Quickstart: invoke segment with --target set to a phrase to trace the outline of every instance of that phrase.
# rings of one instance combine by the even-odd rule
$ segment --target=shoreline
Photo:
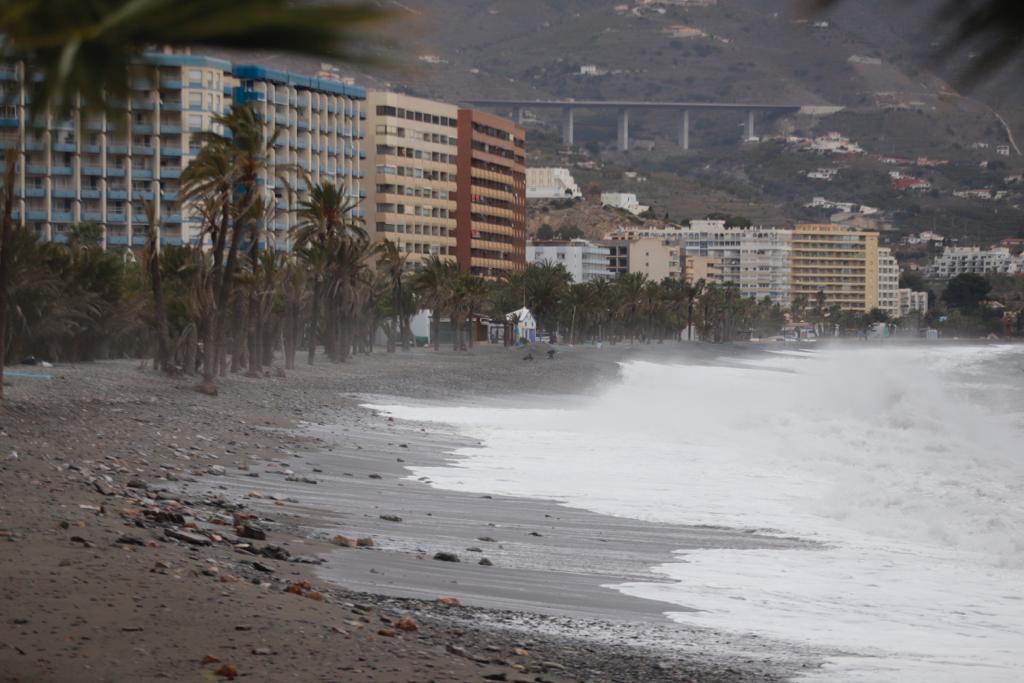
[[[269,600],[283,617],[264,627],[261,642],[288,641],[296,629],[332,630],[331,661],[297,664],[294,657],[259,654],[266,646],[233,646],[239,671],[277,672],[278,680],[329,680],[338,663],[359,680],[457,680],[536,680],[678,680],[683,674],[707,681],[782,680],[805,666],[816,666],[814,654],[739,636],[732,651],[702,647],[696,630],[672,623],[661,613],[680,608],[632,598],[601,586],[627,580],[659,580],[648,570],[688,543],[794,543],[732,531],[685,528],[651,529],[652,525],[601,516],[545,501],[454,494],[407,479],[406,464],[446,462],[459,441],[375,416],[356,404],[365,395],[423,399],[466,399],[483,394],[509,397],[510,372],[519,377],[519,388],[549,398],[591,390],[615,378],[619,359],[649,355],[647,349],[569,349],[556,362],[521,363],[518,352],[484,348],[468,354],[417,352],[358,359],[348,365],[301,368],[284,380],[229,378],[221,398],[198,397],[187,388],[120,362],[54,369],[61,382],[93,381],[104,385],[97,395],[53,397],[55,385],[33,393],[29,384],[14,387],[4,417],[4,441],[23,442],[18,460],[5,462],[0,473],[4,496],[0,526],[26,555],[0,564],[6,598],[27,609],[24,598],[48,583],[79,589],[84,578],[65,571],[26,579],[24,561],[60,557],[57,566],[80,551],[73,530],[93,529],[86,542],[98,550],[97,531],[109,536],[130,525],[144,545],[115,544],[112,553],[93,553],[92,578],[109,576],[121,553],[136,561],[116,568],[134,582],[175,577],[170,591],[200,604],[204,593],[220,603],[227,619]],[[199,551],[166,540],[162,526],[79,507],[83,489],[102,501],[160,506],[175,500],[196,517],[198,531],[225,539]],[[291,556],[326,556],[323,566],[258,558],[262,573],[240,549],[234,533],[216,520],[233,512],[231,500],[246,488],[300,501],[241,498],[260,513],[268,544],[285,548]],[[0,626],[0,659],[13,682],[45,671],[50,680],[74,680],[75,652],[53,653],[25,668],[27,653],[44,632],[13,621]],[[160,679],[188,680],[205,654],[182,658],[187,641],[209,642],[210,623],[190,634],[124,630],[134,642],[158,639]],[[19,471],[53,443],[61,430],[69,437],[65,457],[46,457],[41,471],[65,474],[12,495],[12,484],[40,473]],[[18,523],[13,508],[45,492],[59,504],[41,517],[62,517],[69,526]],[[118,470],[100,468],[80,451],[100,448],[89,437],[145,458]],[[375,538],[375,550],[341,549],[317,539],[337,531]],[[304,579],[326,600],[300,600],[280,587]],[[41,611],[54,632],[72,616],[50,601]],[[297,482],[264,473],[271,460],[289,462]],[[575,557],[601,550],[589,572],[564,570]],[[152,605],[161,618],[186,624],[189,618],[164,602]],[[73,407],[85,418],[77,441],[62,409]],[[395,633],[393,626],[407,612],[421,627],[413,634]],[[345,509],[316,501],[333,490],[347,497]],[[10,413],[35,412],[36,422],[11,428]],[[168,416],[161,393],[192,408]],[[469,542],[480,546],[495,566],[481,567],[475,561]],[[112,636],[88,627],[86,651]],[[439,551],[459,553],[459,564],[429,559]],[[175,558],[157,572],[149,560],[164,553]],[[687,641],[675,652],[662,646],[680,632]],[[465,607],[438,606],[438,596],[458,597]],[[122,480],[133,472],[151,483],[144,489]],[[378,618],[390,635],[376,633],[367,615]],[[210,411],[219,408],[237,417],[220,422]],[[673,346],[651,355],[686,353],[691,348]],[[695,355],[719,356],[725,349],[700,349]],[[88,609],[76,618],[90,624],[97,614]],[[324,423],[295,433],[298,421]],[[136,679],[148,681],[154,670],[143,666]],[[218,495],[198,500],[193,487]],[[121,658],[113,650],[122,676],[129,657]],[[218,450],[200,461],[189,453]],[[123,417],[127,430],[106,424]],[[382,520],[380,514],[399,515],[401,522]],[[150,606],[134,595],[136,611]],[[513,654],[528,641],[527,657]],[[725,634],[708,634],[708,641],[721,641]],[[346,438],[353,447],[337,452]],[[473,541],[489,534],[496,542]],[[329,425],[336,410],[341,424]]]

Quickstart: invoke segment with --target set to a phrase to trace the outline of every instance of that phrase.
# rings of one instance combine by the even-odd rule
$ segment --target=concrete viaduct
[[[800,105],[781,105],[726,103],[564,100],[525,100],[483,99],[465,101],[467,105],[482,108],[511,111],[517,124],[522,124],[524,109],[560,109],[562,114],[562,135],[564,144],[570,146],[574,144],[574,116],[577,109],[604,110],[611,109],[618,112],[617,148],[621,151],[628,151],[630,147],[629,118],[631,111],[650,110],[678,112],[678,128],[676,132],[679,146],[686,151],[690,148],[690,112],[705,111],[735,111],[745,113],[744,142],[755,137],[755,116],[759,113],[833,113],[841,107],[804,107]]]

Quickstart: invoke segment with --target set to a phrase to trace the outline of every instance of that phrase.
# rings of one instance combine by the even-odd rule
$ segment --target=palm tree
[[[31,102],[37,114],[52,106],[58,114],[66,113],[77,93],[87,108],[108,110],[129,99],[130,70],[144,52],[155,45],[183,48],[195,47],[280,52],[351,62],[355,56],[351,49],[366,40],[365,27],[370,23],[388,15],[368,2],[353,4],[294,3],[287,0],[7,0],[0,15],[0,32],[4,37],[4,57],[30,64],[39,77],[29,80]]]
[[[633,344],[635,339],[635,330],[637,317],[643,306],[645,298],[644,291],[648,281],[646,275],[642,273],[627,273],[616,284],[621,298],[620,313],[625,317],[630,336],[630,343]]]
[[[367,238],[356,237],[337,240],[337,246],[330,275],[331,285],[328,297],[336,311],[336,315],[328,317],[330,328],[327,333],[337,341],[332,346],[332,360],[344,362],[352,349],[356,331],[369,310],[375,273],[371,266],[378,253],[378,246]]]
[[[451,299],[451,295],[458,271],[458,265],[453,261],[440,259],[437,255],[432,255],[421,264],[413,279],[413,288],[420,296],[420,302],[423,307],[432,310],[431,325],[431,337],[435,351],[440,351],[440,318],[448,312],[447,307]]]
[[[17,152],[15,148],[10,148],[7,154],[2,193],[0,197],[2,213],[0,228],[0,400],[3,396],[3,371],[6,355],[7,320],[10,295],[10,285],[13,266],[13,248],[15,233],[12,217],[15,199],[14,192],[15,173],[17,166]]]
[[[292,254],[287,257],[282,278],[282,291],[285,303],[284,321],[284,334],[285,370],[295,369],[295,358],[300,339],[300,330],[304,301],[306,297],[308,271],[300,261],[296,254]]]
[[[408,317],[405,307],[406,303],[403,290],[408,254],[401,251],[395,243],[386,239],[380,243],[381,258],[378,265],[382,270],[391,291],[391,311],[392,315],[391,332],[388,338],[387,350],[390,354],[396,350],[396,338],[400,336],[403,349],[408,351]]]
[[[249,240],[248,259],[250,268],[254,274],[258,271],[259,227],[263,206],[258,190],[258,179],[269,170],[269,150],[273,148],[276,134],[268,140],[264,137],[262,124],[250,105],[234,105],[227,113],[216,117],[214,121],[226,130],[225,136],[209,131],[193,134],[203,145],[197,157],[191,161],[182,176],[183,200],[194,202],[203,218],[203,240],[209,234],[214,260],[210,287],[216,289],[212,330],[214,359],[220,364],[224,355],[227,311],[233,297],[237,276],[239,254],[244,238]],[[260,359],[254,351],[258,345],[254,337],[256,332],[249,327],[249,361],[251,374],[257,374]],[[238,369],[242,316],[237,314],[234,318],[236,342],[232,360],[233,371]],[[204,363],[204,378],[200,388],[208,392],[214,384],[213,363]],[[249,316],[256,316],[256,302],[250,297]],[[236,299],[236,313],[244,313],[244,309]]]
[[[367,239],[367,232],[353,216],[353,210],[357,205],[343,187],[326,182],[312,183],[308,177],[309,195],[301,201],[297,213],[298,222],[294,229],[293,238],[296,250],[305,255],[310,263],[316,262],[318,267],[312,269],[313,277],[313,295],[311,300],[309,345],[307,363],[311,365],[314,361],[319,328],[319,314],[321,306],[323,278],[334,272],[335,259],[341,247],[341,242],[354,238]],[[336,306],[328,306],[328,322],[325,346],[329,354],[334,350],[336,319]],[[337,287],[329,283],[328,290],[336,291]]]
[[[471,324],[468,346],[472,348],[474,344],[476,327],[473,315],[481,310],[488,298],[490,290],[490,284],[481,277],[464,272],[459,279],[457,287],[459,291],[458,299],[461,307],[459,311],[460,323],[458,327],[459,345],[459,350],[466,350],[465,345],[461,339],[464,326],[464,321],[468,318]]]
[[[688,341],[693,341],[693,336],[694,314],[696,302],[703,296],[707,288],[707,284],[702,277],[694,283],[685,285],[685,296],[687,304],[686,314],[687,334]]]
[[[539,325],[555,337],[558,332],[558,317],[561,303],[572,280],[571,276],[563,265],[549,262],[529,265],[523,274],[526,303],[533,313]]]
[[[156,325],[157,343],[158,347],[157,364],[161,370],[168,374],[175,374],[171,359],[169,326],[163,288],[160,258],[159,231],[159,224],[155,217],[155,205],[148,201],[145,206],[147,216],[148,230],[143,257],[152,290]]]
[[[49,110],[58,115],[66,114],[76,101],[86,108],[113,111],[130,97],[131,68],[153,44],[181,48],[195,47],[269,50],[344,61],[352,60],[351,48],[365,38],[365,25],[388,15],[370,3],[346,4],[294,3],[289,0],[8,0],[0,13],[0,35],[4,35],[2,51],[4,59],[30,65],[35,77],[24,79],[30,89],[31,117],[38,116]],[[0,353],[6,336],[6,308],[9,295],[10,255],[2,252],[10,245],[14,158],[7,160],[9,182],[4,185],[3,211],[5,216],[0,233]],[[223,322],[230,293],[231,273],[225,272],[220,275],[212,342],[204,351],[219,361],[223,347]],[[209,370],[216,365],[206,358],[203,385],[209,387],[214,382]],[[252,197],[255,179],[245,192]]]

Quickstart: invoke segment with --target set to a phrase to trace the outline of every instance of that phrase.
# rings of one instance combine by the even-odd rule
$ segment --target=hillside
[[[767,0],[379,0],[399,16],[376,51],[389,65],[351,73],[362,83],[453,101],[471,98],[544,98],[727,101],[839,106],[845,109],[832,116],[759,117],[757,135],[815,137],[835,130],[859,144],[867,154],[849,159],[820,158],[773,142],[740,146],[740,115],[694,113],[691,125],[692,150],[685,154],[675,144],[675,124],[667,115],[636,112],[631,118],[632,139],[646,150],[620,154],[614,150],[614,113],[577,112],[576,141],[598,168],[574,170],[581,181],[606,190],[621,190],[622,172],[634,169],[650,178],[640,197],[677,219],[723,210],[770,222],[827,219],[829,214],[805,208],[816,196],[881,208],[881,225],[903,232],[936,227],[969,242],[1016,234],[1024,224],[1024,199],[1008,178],[1024,171],[1020,155],[1001,157],[995,149],[1009,140],[998,113],[1024,139],[1024,92],[1013,85],[1014,70],[964,95],[946,81],[970,55],[953,54],[936,66],[931,59],[942,35],[932,16],[940,0],[920,0],[898,10],[884,0],[847,1],[836,12],[807,21],[790,12],[795,3]],[[530,164],[578,162],[579,149],[565,159],[553,113],[527,112]],[[947,160],[942,168],[898,170],[931,181],[928,193],[896,191],[888,174],[895,169],[877,161],[877,155]],[[997,201],[953,197],[953,193],[987,188],[1008,193]],[[839,166],[837,177],[827,184],[800,175],[821,166]],[[281,67],[318,68],[270,55],[265,60]],[[583,65],[593,66],[594,75],[580,74]]]

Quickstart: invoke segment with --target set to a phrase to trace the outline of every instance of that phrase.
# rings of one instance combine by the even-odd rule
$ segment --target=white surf
[[[654,521],[766,530],[822,542],[822,550],[689,550],[654,570],[666,580],[617,585],[618,591],[698,609],[668,614],[678,622],[769,636],[819,647],[833,654],[820,676],[848,681],[1020,681],[1024,671],[1024,348],[1010,346],[835,349],[698,365],[625,364],[622,381],[602,395],[556,411],[549,408],[374,406],[399,418],[450,424],[482,445],[459,450],[451,467],[418,468],[413,476],[428,476],[437,487],[498,494],[547,497],[597,512]]]

